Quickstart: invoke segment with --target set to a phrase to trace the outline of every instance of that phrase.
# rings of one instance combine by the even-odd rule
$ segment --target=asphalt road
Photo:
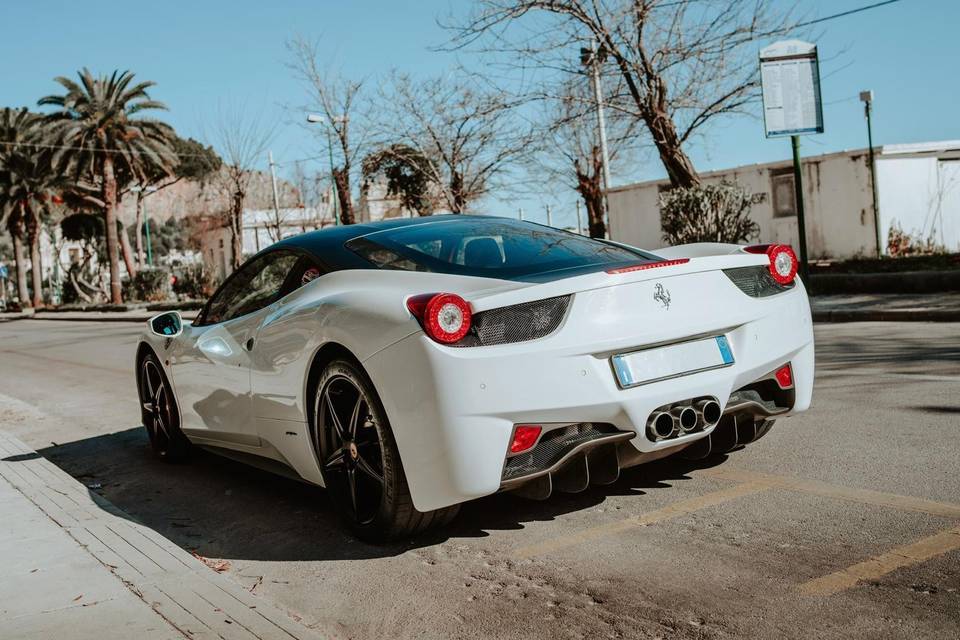
[[[502,494],[467,504],[455,524],[440,534],[389,547],[370,546],[348,537],[332,515],[325,492],[204,453],[186,465],[167,465],[152,459],[139,421],[132,367],[137,325],[22,320],[0,324],[0,427],[15,434],[134,517],[184,547],[207,557],[229,559],[231,577],[309,624],[344,638],[747,638],[960,638],[960,324],[870,323],[817,326],[818,374],[813,407],[804,415],[780,421],[766,438],[726,457],[696,464],[668,460],[629,471],[613,486],[535,503]]]

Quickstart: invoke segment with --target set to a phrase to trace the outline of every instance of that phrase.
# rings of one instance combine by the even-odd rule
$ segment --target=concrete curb
[[[861,294],[868,293],[889,294],[893,293],[908,294],[952,292],[960,290],[960,270],[951,270],[894,272],[884,273],[815,273],[810,276],[811,290],[817,295],[840,294]]]
[[[92,493],[62,470],[10,435],[0,431],[0,475],[62,529],[132,592],[186,638],[257,639],[318,640],[323,636],[303,626],[269,602],[257,597],[235,582],[211,569],[189,553],[148,527],[142,525],[100,495]]]
[[[852,310],[837,309],[833,310],[812,311],[813,322],[818,323],[873,322],[960,322],[960,310],[907,310],[903,309],[893,310]]]
[[[111,315],[98,312],[58,312],[54,313],[42,312],[38,314],[22,314],[14,316],[0,316],[0,321],[34,320],[55,321],[94,322],[118,322],[143,323],[162,312],[153,312],[148,314],[128,315]],[[197,316],[196,312],[187,311],[182,314],[184,319],[191,320]]]

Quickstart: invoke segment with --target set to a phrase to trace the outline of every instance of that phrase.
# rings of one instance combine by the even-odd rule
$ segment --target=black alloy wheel
[[[449,523],[459,511],[459,504],[427,512],[418,511],[414,506],[392,430],[374,385],[358,363],[352,360],[338,359],[326,365],[315,387],[311,428],[315,447],[325,483],[337,511],[358,538],[371,542],[383,542],[412,535]]]
[[[141,360],[138,378],[138,386],[143,424],[147,432],[154,452],[161,458],[171,461],[183,459],[189,451],[189,442],[180,430],[177,408],[171,390],[159,363],[153,355],[149,355]]]
[[[323,473],[331,488],[339,494],[338,500],[346,509],[348,518],[357,526],[367,525],[375,519],[383,496],[384,482],[382,447],[370,408],[371,401],[354,381],[343,375],[334,375],[328,379],[316,398],[316,414],[322,427],[320,431]]]

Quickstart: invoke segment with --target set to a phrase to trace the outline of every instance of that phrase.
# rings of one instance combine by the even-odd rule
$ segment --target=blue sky
[[[325,147],[300,126],[286,107],[303,102],[303,91],[286,67],[285,40],[296,33],[322,41],[322,51],[351,75],[373,77],[394,67],[414,74],[433,74],[450,68],[456,61],[451,54],[429,50],[447,39],[436,18],[469,11],[467,0],[300,0],[208,0],[153,2],[128,2],[47,0],[34,2],[6,2],[0,12],[6,29],[0,44],[0,106],[33,106],[38,98],[59,89],[52,79],[86,66],[99,73],[124,68],[158,83],[153,95],[171,107],[165,118],[183,135],[201,137],[204,122],[213,119],[219,104],[239,101],[280,121],[273,152],[280,163],[323,154]],[[903,0],[892,5],[827,22],[817,42],[820,51],[826,133],[803,139],[803,154],[809,155],[865,146],[865,127],[858,92],[869,87],[875,92],[874,133],[877,144],[960,138],[960,84],[957,69],[956,27],[960,22],[960,3],[949,0]],[[789,158],[789,140],[765,140],[760,119],[742,117],[718,122],[689,151],[699,171]],[[560,222],[573,223],[573,196],[544,184],[543,195],[526,194],[517,199],[489,200],[487,211],[510,216],[522,204],[532,219],[543,219],[543,206],[550,201]],[[805,0],[812,18],[870,4],[874,0]],[[628,167],[619,167],[620,182],[664,176],[654,156]]]

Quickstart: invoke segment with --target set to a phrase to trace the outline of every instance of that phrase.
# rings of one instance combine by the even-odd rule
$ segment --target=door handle
[[[253,337],[251,337],[246,341],[245,346],[246,350],[248,351],[252,351],[255,341]]]

